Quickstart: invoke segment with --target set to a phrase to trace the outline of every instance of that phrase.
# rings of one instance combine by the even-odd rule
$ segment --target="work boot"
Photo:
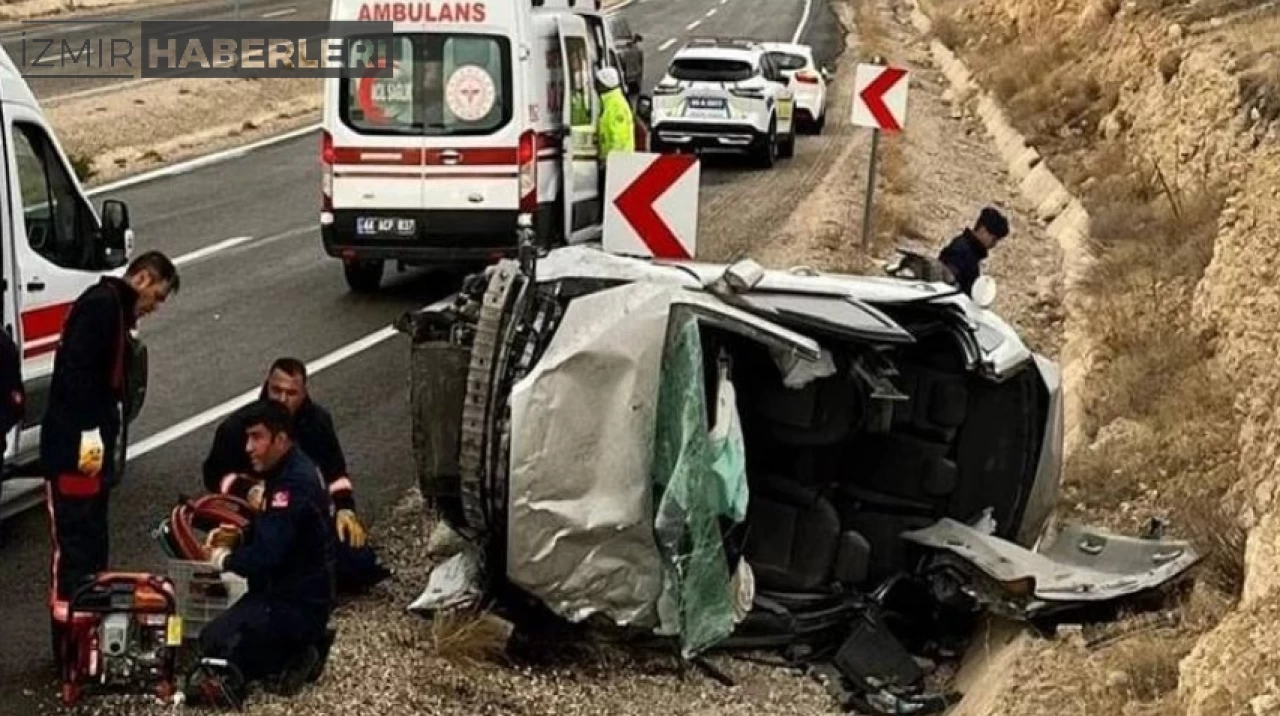
[[[279,696],[292,697],[301,692],[320,660],[320,653],[316,646],[308,645],[288,662],[277,678],[273,680],[271,691]]]
[[[318,659],[315,666],[307,678],[307,683],[313,683],[319,680],[324,672],[332,645],[336,639],[336,629],[328,628],[317,645]]]

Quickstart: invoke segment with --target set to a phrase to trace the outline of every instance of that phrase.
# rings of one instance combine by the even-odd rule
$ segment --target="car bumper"
[[[321,232],[323,247],[327,255],[349,261],[390,260],[411,264],[429,264],[495,260],[516,255],[518,210],[467,211],[463,210],[338,210],[328,212],[332,219],[327,224],[322,217]],[[364,219],[400,221],[412,220],[412,229],[398,235],[396,231],[369,234],[358,230],[357,224]],[[535,213],[534,226],[540,238],[548,236],[552,225],[551,206],[543,205]]]
[[[747,149],[757,146],[768,139],[767,132],[745,123],[708,123],[669,121],[656,124],[650,131],[651,140],[656,139],[667,145],[692,148]]]

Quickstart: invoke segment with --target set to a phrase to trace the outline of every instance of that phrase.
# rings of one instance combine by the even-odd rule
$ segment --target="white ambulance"
[[[376,291],[388,261],[403,266],[444,266],[487,261],[514,253],[518,214],[531,212],[540,241],[573,243],[598,238],[602,219],[595,127],[601,104],[594,88],[594,69],[615,63],[613,41],[606,29],[600,0],[525,0],[427,1],[333,0],[331,20],[394,22],[393,77],[325,79],[323,120],[321,229],[326,254],[343,260],[347,283],[354,291]]]
[[[0,177],[0,268],[0,288],[3,292],[3,324],[19,349],[27,401],[24,422],[9,433],[4,459],[6,478],[38,477],[39,428],[47,403],[55,353],[65,319],[76,297],[106,274],[122,275],[133,247],[127,207],[117,200],[103,201],[103,220],[96,213],[35,98],[11,57],[0,47],[0,146],[4,158]],[[128,377],[136,396],[130,417],[137,415],[145,389],[145,349],[139,342],[135,374]],[[15,493],[25,491],[12,480],[5,480],[1,514],[9,514]]]

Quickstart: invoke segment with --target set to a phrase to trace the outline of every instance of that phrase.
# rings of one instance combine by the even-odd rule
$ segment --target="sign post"
[[[602,248],[609,253],[672,260],[689,260],[695,256],[700,182],[700,163],[694,154],[610,153],[607,160]]]
[[[864,246],[869,245],[873,224],[874,193],[881,132],[899,132],[905,123],[907,93],[909,82],[909,73],[905,69],[884,65],[882,58],[877,57],[872,64],[861,63],[856,67],[852,122],[856,126],[872,129],[868,176],[862,228],[862,241]]]

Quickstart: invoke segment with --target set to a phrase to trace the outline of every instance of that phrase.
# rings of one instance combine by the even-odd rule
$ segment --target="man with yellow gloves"
[[[360,592],[390,577],[390,572],[380,565],[371,547],[366,544],[367,534],[356,513],[353,488],[343,453],[330,414],[309,396],[305,366],[299,359],[279,358],[271,366],[259,400],[273,400],[286,405],[294,421],[293,431],[297,445],[317,466],[336,512],[335,527],[338,540],[335,566],[338,591],[345,593]],[[262,510],[266,486],[249,463],[244,444],[244,417],[252,404],[231,414],[219,425],[203,468],[204,484],[209,491],[244,498],[258,511]]]
[[[603,198],[605,183],[605,173],[608,155],[614,152],[635,152],[635,130],[630,104],[621,89],[621,80],[617,69],[607,66],[596,71],[596,87],[601,100],[601,111],[598,124],[597,133],[600,191]]]

